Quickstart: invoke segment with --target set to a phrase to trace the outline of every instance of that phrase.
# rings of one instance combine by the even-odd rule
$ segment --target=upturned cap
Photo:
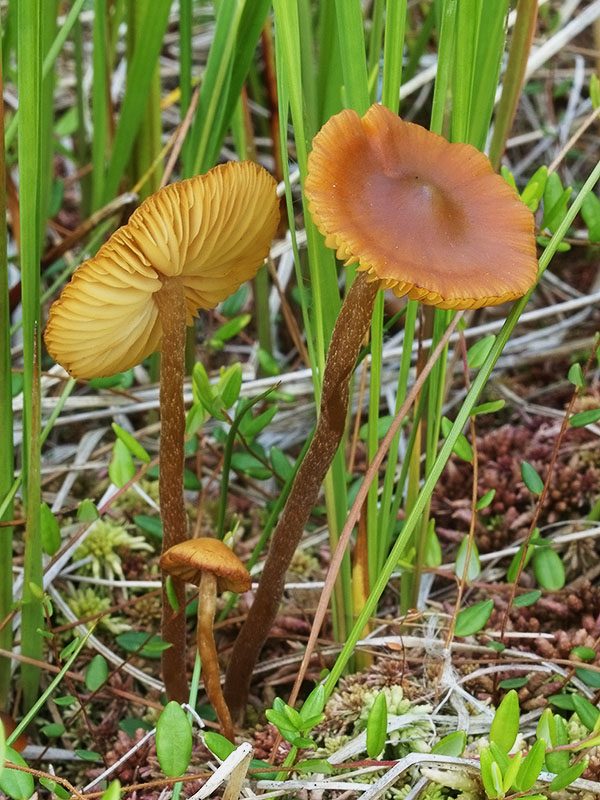
[[[238,557],[234,554],[226,544],[220,540],[207,537],[202,537],[176,544],[170,548],[161,556],[160,565],[165,572],[186,582],[199,585],[202,572],[212,572],[217,578],[217,591],[229,591],[240,593],[248,591],[251,586],[251,578],[250,574]]]
[[[533,215],[503,178],[495,174],[487,157],[469,144],[451,144],[441,136],[403,120],[383,106],[375,104],[361,118],[353,110],[345,110],[331,118],[314,138],[305,187],[310,212],[328,247],[335,248],[339,259],[352,263],[398,295],[443,308],[465,309],[497,304],[523,296],[535,283],[538,274]]]
[[[157,305],[153,297],[167,279],[178,278],[183,282],[188,325],[201,309],[212,308],[239,288],[242,283],[254,276],[266,257],[279,220],[279,212],[275,181],[261,166],[249,161],[219,165],[203,175],[169,185],[147,198],[133,214],[127,224],[118,229],[93,257],[82,264],[51,309],[44,337],[49,354],[72,375],[79,378],[108,376],[132,367],[159,348],[162,334]]]

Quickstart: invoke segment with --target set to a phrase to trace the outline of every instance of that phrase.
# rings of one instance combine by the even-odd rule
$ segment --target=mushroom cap
[[[132,215],[127,224],[118,229],[93,257],[81,265],[51,308],[44,338],[49,354],[72,375],[79,378],[107,376],[131,368],[160,347],[162,333],[157,304],[152,297],[168,278],[180,278],[184,286],[187,321],[189,325],[200,309],[212,308],[254,276],[266,257],[279,220],[279,211],[275,181],[263,168],[252,162],[230,162],[211,169],[208,173],[167,186],[146,199]]]
[[[538,274],[533,215],[503,178],[495,174],[487,157],[469,144],[451,144],[441,136],[412,123],[405,122],[386,108],[373,104],[361,119],[353,110],[345,110],[331,118],[314,138],[305,187],[309,210],[328,247],[336,248],[338,258],[353,264],[399,296],[405,296],[437,307],[461,309],[495,305],[522,296],[534,285]]]
[[[176,544],[170,548],[161,556],[160,565],[165,572],[186,582],[198,585],[202,572],[212,572],[217,578],[217,591],[230,591],[241,593],[248,591],[251,586],[251,578],[250,574],[238,557],[234,554],[226,544],[220,540],[206,537],[201,537]]]
[[[11,735],[17,726],[17,724],[11,716],[0,710],[0,720],[2,721],[6,738]],[[18,752],[22,752],[27,745],[27,736],[22,732],[12,744],[11,747]]]

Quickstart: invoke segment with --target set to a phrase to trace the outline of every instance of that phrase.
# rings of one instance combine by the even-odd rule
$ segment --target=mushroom
[[[162,569],[170,575],[181,580],[198,586],[197,644],[206,693],[216,713],[223,733],[230,741],[234,742],[234,731],[231,717],[223,696],[221,688],[218,658],[213,633],[213,625],[216,608],[216,592],[230,591],[238,593],[249,591],[251,584],[251,576],[237,556],[220,540],[209,538],[198,538],[174,545],[161,556],[160,563]]]
[[[184,436],[185,424],[183,390],[185,331],[199,310],[214,307],[256,273],[266,257],[279,220],[275,181],[264,169],[251,162],[231,162],[214,168],[207,173],[163,188],[145,200],[126,224],[115,232],[94,257],[82,264],[51,309],[44,338],[49,354],[75,378],[101,377],[131,368],[160,347],[161,357],[160,390],[160,412],[161,418],[159,492],[163,530],[163,552],[188,536],[183,496]],[[162,638],[173,645],[163,652],[163,676],[169,698],[183,701],[187,695],[185,668],[185,628],[183,616],[172,611],[163,588]],[[174,580],[175,594],[183,605],[183,583]]]
[[[538,278],[533,215],[503,179],[494,173],[487,157],[468,144],[453,144],[415,124],[405,122],[383,106],[372,105],[362,118],[350,109],[331,117],[314,139],[304,188],[310,213],[328,245],[348,264],[357,264],[358,273],[346,295],[331,337],[323,378],[319,418],[312,442],[300,467],[273,536],[254,601],[235,644],[225,683],[225,696],[235,720],[242,715],[253,669],[277,612],[282,595],[284,577],[343,433],[348,405],[349,381],[364,337],[370,323],[377,291],[381,288],[440,308],[463,309],[498,304],[524,295]]]
[[[4,732],[5,738],[9,738],[11,734],[15,731],[17,724],[13,718],[8,714],[0,710],[0,720],[4,727]],[[27,736],[22,732],[11,745],[12,748],[18,752],[22,752],[27,745]]]

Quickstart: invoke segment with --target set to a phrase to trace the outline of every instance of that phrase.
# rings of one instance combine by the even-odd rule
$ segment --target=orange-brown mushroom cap
[[[225,543],[220,540],[206,537],[201,537],[176,544],[170,548],[161,556],[160,565],[165,572],[188,583],[199,585],[202,572],[212,572],[217,578],[217,591],[230,591],[241,593],[248,591],[251,586],[251,578],[250,574],[238,557],[233,553]]]
[[[309,209],[328,246],[336,249],[338,257],[357,266],[398,295],[443,308],[463,309],[494,305],[523,296],[538,278],[533,216],[502,177],[495,174],[487,157],[469,144],[450,144],[442,137],[415,124],[405,122],[382,105],[373,105],[361,119],[353,110],[345,110],[330,119],[313,140],[305,186]]]
[[[200,309],[213,308],[246,281],[254,276],[266,257],[279,220],[275,181],[265,170],[252,162],[230,162],[214,168],[205,174],[167,186],[145,200],[133,214],[127,224],[117,230],[92,259],[82,263],[51,309],[44,337],[49,354],[72,375],[81,378],[107,376],[136,365],[160,346],[162,331],[157,305],[153,297],[167,279],[177,278],[183,282],[188,325]]]

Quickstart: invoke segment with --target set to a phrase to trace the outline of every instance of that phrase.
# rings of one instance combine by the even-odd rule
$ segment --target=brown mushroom
[[[499,304],[523,296],[538,278],[533,216],[505,180],[495,173],[487,157],[469,144],[449,143],[446,139],[415,124],[404,121],[384,106],[374,104],[361,119],[353,110],[345,110],[330,119],[314,139],[305,190],[311,215],[326,239],[326,244],[336,249],[339,258],[353,264],[396,294],[442,308],[466,309]]]
[[[497,304],[524,295],[536,282],[537,266],[533,216],[503,179],[494,173],[487,158],[469,144],[450,144],[442,137],[413,124],[404,122],[384,106],[373,105],[361,119],[355,111],[345,110],[330,119],[314,139],[304,188],[311,214],[329,247],[335,248],[340,259],[357,265],[358,273],[346,295],[331,338],[323,376],[319,417],[313,440],[300,467],[273,536],[255,598],[236,641],[225,683],[225,696],[235,720],[242,715],[254,666],[276,615],[283,591],[284,577],[343,433],[348,405],[349,382],[364,337],[370,323],[377,291],[381,288],[442,308],[462,309]]]
[[[10,736],[16,728],[17,724],[13,718],[8,714],[0,710],[0,720],[4,727],[4,732],[6,739]],[[27,736],[22,732],[11,745],[12,748],[18,752],[22,752],[27,745]]]
[[[218,658],[213,633],[213,626],[217,592],[230,591],[239,593],[249,591],[251,584],[251,576],[237,556],[220,540],[209,538],[198,538],[175,545],[163,554],[160,561],[161,568],[167,573],[181,580],[198,586],[197,644],[206,692],[219,720],[223,734],[233,742],[234,731],[230,713],[222,694]]]
[[[185,422],[183,400],[185,330],[200,309],[212,308],[255,274],[268,253],[279,218],[275,179],[253,162],[231,162],[213,169],[204,175],[167,186],[145,200],[126,225],[117,230],[92,259],[82,263],[51,309],[44,337],[50,355],[77,379],[104,376],[128,369],[159,348],[161,352],[160,396],[161,421],[159,491],[163,532],[163,552],[188,536],[183,496],[184,434]],[[181,614],[174,614],[163,591],[162,638],[173,645],[162,653],[163,676],[169,698],[183,701],[187,695],[185,668],[185,625]],[[183,605],[183,584],[175,579],[173,589]]]

